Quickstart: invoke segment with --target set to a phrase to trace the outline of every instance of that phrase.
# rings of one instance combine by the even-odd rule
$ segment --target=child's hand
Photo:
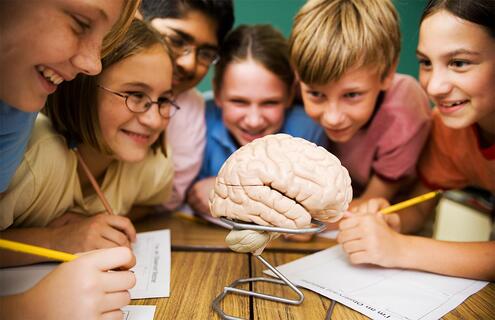
[[[369,213],[364,212],[360,212],[353,214],[346,214],[346,217],[340,222],[339,226],[340,232],[336,240],[341,244],[343,249],[347,254],[351,263],[356,264],[368,263],[388,267],[394,267],[398,265],[399,255],[402,249],[402,236],[389,226],[383,215],[376,210]]]
[[[131,248],[131,242],[134,242],[136,238],[136,231],[131,221],[126,217],[106,214],[104,213],[78,220],[75,220],[71,223],[66,223],[61,226],[52,228],[52,243],[51,248],[72,253],[79,252],[84,252],[96,249],[116,247],[117,246],[123,246]]]
[[[51,221],[48,225],[48,227],[53,228],[60,227],[67,224],[78,222],[87,218],[88,217],[77,213],[70,212],[66,212],[66,213],[59,217]]]
[[[353,207],[350,211],[354,213],[359,213],[363,214],[368,213],[376,213],[390,205],[386,199],[382,198],[374,198],[364,201],[360,202],[359,204]],[[396,232],[400,232],[400,218],[398,214],[394,213],[388,214],[383,216],[388,225]]]
[[[209,205],[208,200],[209,202],[209,195],[210,191],[214,188],[215,177],[210,177],[201,180],[195,183],[189,190],[187,196],[187,201],[193,210],[201,213],[210,215]]]
[[[120,309],[130,303],[130,295],[127,290],[131,289],[136,283],[135,275],[129,271],[115,271],[123,268],[127,269],[135,265],[135,257],[128,248],[119,247],[90,252],[81,256],[73,261],[62,264],[44,278],[34,287],[22,295],[22,301],[21,305],[25,305],[28,310],[33,310],[37,315],[47,319],[73,319],[77,320],[100,319],[122,319],[123,315]]]

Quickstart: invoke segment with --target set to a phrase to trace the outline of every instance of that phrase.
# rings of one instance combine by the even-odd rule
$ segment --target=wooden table
[[[167,228],[171,230],[172,254],[170,298],[132,300],[133,305],[156,305],[155,319],[220,319],[211,306],[213,299],[222,292],[224,287],[238,279],[262,275],[262,271],[266,268],[256,259],[247,254],[233,253],[225,244],[224,240],[228,231],[218,226],[186,220],[164,215],[148,217],[136,225],[139,232],[148,231]],[[230,294],[222,301],[222,308],[227,314],[247,319],[271,320],[300,319],[324,319],[331,302],[331,300],[303,288],[305,301],[297,307],[265,300]],[[308,243],[297,243],[280,240],[275,241],[262,253],[265,259],[275,266],[301,258],[309,253],[325,249],[336,244],[333,240],[318,238]],[[482,290],[468,299],[458,307],[443,318],[448,320],[459,319],[495,319],[495,284],[491,283]],[[286,297],[297,297],[288,288],[271,284],[257,283],[253,285],[253,290]],[[368,319],[365,316],[341,304],[337,304],[333,312],[332,319]]]

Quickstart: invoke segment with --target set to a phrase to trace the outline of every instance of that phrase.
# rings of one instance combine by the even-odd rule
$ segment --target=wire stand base
[[[221,319],[234,320],[244,320],[244,319],[226,314],[220,306],[221,301],[230,293],[254,297],[267,300],[294,305],[300,305],[304,300],[304,294],[288,279],[265,259],[260,255],[252,255],[260,261],[274,274],[276,278],[257,277],[240,279],[233,282],[228,286],[224,287],[223,292],[214,299],[212,303],[212,307],[219,315]],[[247,283],[254,283],[256,282],[265,282],[289,286],[288,287],[297,294],[298,299],[291,299],[243,289],[237,288],[237,286]],[[313,233],[322,231],[325,227],[325,225],[319,221],[313,220],[312,223],[316,224],[318,227],[297,230],[274,227],[268,227],[234,222],[230,220],[222,218],[221,220],[232,226],[235,230],[255,230],[262,231],[283,232],[297,234]]]

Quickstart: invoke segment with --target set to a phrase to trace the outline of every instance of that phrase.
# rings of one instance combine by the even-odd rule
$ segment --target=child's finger
[[[124,316],[123,312],[119,309],[117,310],[115,310],[103,313],[99,319],[100,320],[121,320],[125,317]]]
[[[382,198],[376,198],[369,200],[367,203],[367,211],[371,213],[374,213],[379,211],[384,208],[389,206],[389,202],[386,199]]]
[[[345,252],[346,252],[349,254],[361,251],[363,251],[366,249],[364,241],[358,240],[351,240],[353,241],[348,241],[344,242],[341,244]]]
[[[343,219],[346,218],[352,217],[355,213],[350,211],[346,211],[345,213],[344,211]]]
[[[120,230],[118,229],[113,228],[110,226],[106,226],[101,232],[101,236],[115,245],[112,246],[122,246],[131,247],[131,245],[128,236]]]
[[[127,218],[119,216],[112,216],[108,215],[107,218],[108,223],[113,227],[118,229],[122,231],[126,234],[128,238],[131,242],[135,242],[136,238],[136,232],[135,228],[130,220]]]
[[[114,292],[105,294],[100,304],[102,309],[100,310],[102,313],[106,312],[110,310],[117,310],[129,304],[131,299],[130,298],[130,293],[127,291],[121,291],[119,292]]]
[[[349,241],[358,240],[362,239],[360,233],[356,231],[351,229],[351,230],[342,231],[337,235],[337,239],[336,239],[338,243],[345,243]]]
[[[128,269],[133,267],[136,263],[134,254],[132,252],[128,247],[116,247],[112,248],[92,251],[82,254],[80,258],[75,260],[83,259],[90,264],[98,268],[99,270],[104,271],[112,270],[122,268]]]
[[[347,218],[340,221],[339,225],[339,229],[341,230],[345,230],[356,227],[358,225],[359,221],[356,217],[349,217],[351,218]]]

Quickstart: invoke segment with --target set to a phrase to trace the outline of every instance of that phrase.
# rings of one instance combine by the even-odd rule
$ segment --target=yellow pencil
[[[439,190],[436,190],[410,199],[385,208],[381,210],[380,209],[380,213],[385,214],[393,213],[406,208],[417,204],[431,199],[435,197],[443,191]]]
[[[59,251],[49,249],[41,247],[8,240],[0,239],[0,248],[18,252],[36,255],[56,260],[67,262],[75,259],[77,256],[75,255]]]

